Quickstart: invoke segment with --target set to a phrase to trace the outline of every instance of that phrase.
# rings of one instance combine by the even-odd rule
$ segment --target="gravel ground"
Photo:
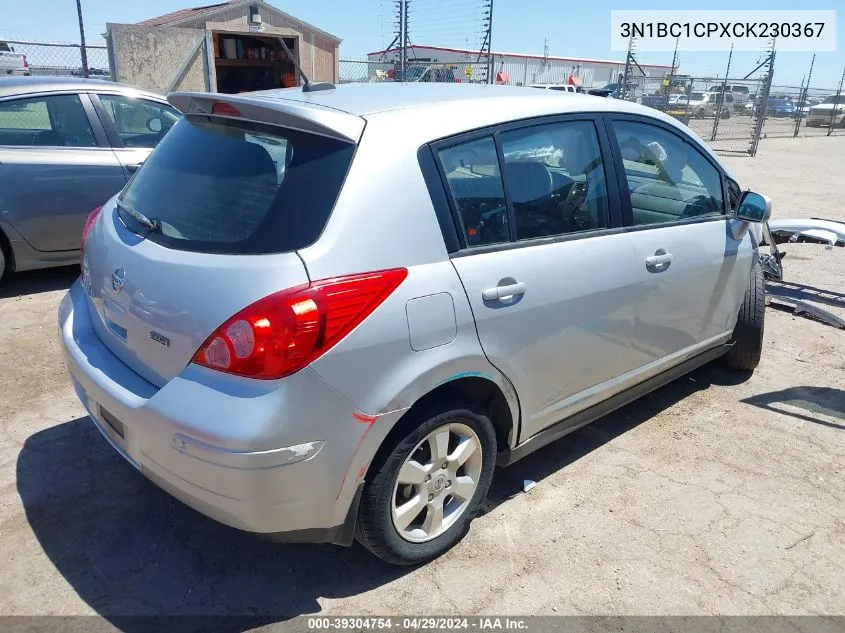
[[[496,474],[487,511],[474,522],[469,538],[441,559],[417,569],[394,569],[381,564],[360,549],[274,545],[214,523],[169,497],[125,465],[94,429],[72,392],[58,349],[55,324],[57,303],[78,272],[70,269],[23,274],[6,280],[0,290],[0,516],[0,614],[100,614],[119,627],[122,616],[137,614],[252,614],[271,624],[297,614],[746,614],[842,614],[845,603],[845,332],[788,313],[768,309],[763,362],[750,379],[709,365]],[[818,215],[843,219],[845,138],[766,139],[757,158],[728,159],[744,183],[774,197],[777,217]],[[845,304],[845,249],[790,244],[785,264],[787,277],[799,291],[825,290],[818,304],[839,312]],[[521,491],[524,478],[538,482],[528,494]]]

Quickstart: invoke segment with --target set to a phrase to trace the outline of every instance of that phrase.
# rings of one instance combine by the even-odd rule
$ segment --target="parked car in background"
[[[107,78],[111,76],[111,73],[108,69],[90,68],[88,70],[88,78]],[[85,71],[81,68],[71,71],[71,75],[77,77],[85,77]]]
[[[807,127],[826,126],[845,126],[845,94],[827,96],[818,104],[811,107],[808,113],[806,123]]]
[[[769,98],[766,110],[768,116],[778,118],[787,117],[792,118],[796,116],[797,112],[797,108],[790,98]]]
[[[76,392],[100,432],[127,462],[190,506],[230,526],[291,540],[351,544],[353,536],[376,555],[393,564],[417,564],[439,556],[463,538],[486,498],[496,465],[506,465],[659,386],[721,356],[728,367],[751,372],[761,358],[765,303],[756,234],[772,210],[766,197],[742,190],[718,157],[681,123],[639,104],[506,86],[389,84],[346,84],[315,92],[288,89],[251,94],[173,93],[168,99],[185,113],[122,192],[91,213],[83,234],[83,272],[59,307],[60,341]],[[90,495],[115,493],[106,486]]]
[[[536,84],[530,84],[530,88],[545,89],[573,93],[583,93],[584,89],[582,87],[569,84],[563,84],[547,83],[545,84],[540,83]]]
[[[744,109],[745,104],[749,102],[751,98],[748,85],[740,84],[715,84],[708,89],[708,92],[721,94],[724,89],[725,94],[731,96],[732,110],[739,111]]]
[[[406,68],[405,73],[405,82],[425,82],[448,83],[461,83],[461,79],[457,77],[453,68],[441,66],[411,66]]]
[[[622,83],[609,83],[601,88],[593,88],[588,90],[588,93],[595,96],[600,96],[614,98],[618,99],[623,98],[620,91]],[[629,82],[625,95],[625,100],[636,102],[639,98],[642,90],[638,84]]]
[[[639,100],[640,104],[662,111],[674,110],[680,106],[684,108],[688,99],[687,95],[680,93],[669,93],[661,92],[657,94],[643,95]]]
[[[730,118],[733,104],[733,95],[727,94],[705,92],[703,93],[693,93],[689,95],[688,104],[688,112],[691,117],[698,118],[715,117],[717,112],[721,109],[720,117],[725,119]],[[679,98],[677,104],[682,107],[687,108],[687,98],[683,99]]]
[[[0,77],[0,251],[0,278],[4,271],[20,271],[79,262],[79,236],[88,213],[122,189],[130,177],[181,115],[161,96],[106,81],[51,77]]]
[[[19,75],[26,76],[31,74],[31,70],[28,63],[26,55],[15,52],[13,47],[6,42],[0,40],[0,76],[9,75]]]
[[[670,96],[664,92],[661,92],[657,94],[642,95],[639,100],[639,103],[647,107],[662,111],[667,110],[670,106]]]

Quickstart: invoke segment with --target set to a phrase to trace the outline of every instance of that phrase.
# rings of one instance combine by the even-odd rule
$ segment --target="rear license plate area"
[[[100,406],[100,416],[103,421],[109,428],[112,431],[121,439],[125,439],[125,428],[123,423],[103,408]]]

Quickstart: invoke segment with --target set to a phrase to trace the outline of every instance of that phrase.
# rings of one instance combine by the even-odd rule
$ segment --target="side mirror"
[[[772,203],[771,199],[764,195],[751,191],[744,191],[740,200],[736,212],[736,218],[750,222],[766,222],[770,219],[772,211]]]

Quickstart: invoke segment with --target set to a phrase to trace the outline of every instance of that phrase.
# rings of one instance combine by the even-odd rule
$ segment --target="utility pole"
[[[80,37],[80,49],[82,69],[82,74],[86,79],[89,75],[89,71],[85,38],[83,18],[81,4],[81,0],[76,0]]]

